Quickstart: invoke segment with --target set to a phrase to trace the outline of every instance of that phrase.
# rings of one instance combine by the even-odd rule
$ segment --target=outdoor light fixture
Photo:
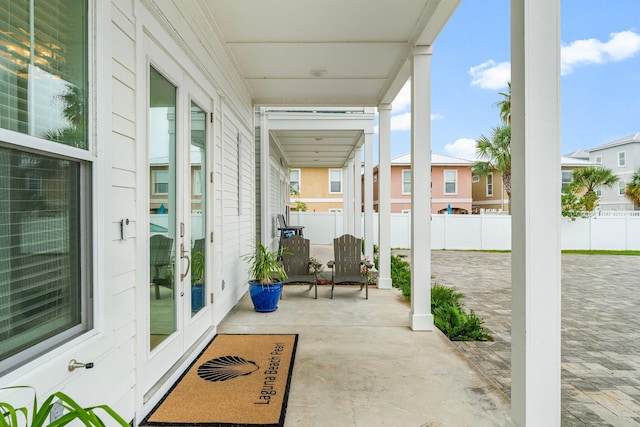
[[[315,70],[311,70],[310,72],[311,76],[316,77],[325,77],[327,74],[327,70],[321,70],[317,69]]]

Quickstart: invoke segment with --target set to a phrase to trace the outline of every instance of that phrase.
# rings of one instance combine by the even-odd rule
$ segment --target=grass
[[[640,250],[562,250],[561,252],[564,254],[572,254],[595,255],[615,255],[636,256],[640,256]],[[511,253],[511,250],[469,250],[441,249],[441,251],[456,252],[474,252],[497,253]]]
[[[563,250],[562,253],[565,254],[573,254],[596,255],[617,255],[636,256],[640,256],[640,251],[636,250]]]

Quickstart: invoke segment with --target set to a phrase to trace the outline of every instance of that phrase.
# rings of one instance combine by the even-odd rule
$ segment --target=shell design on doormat
[[[198,374],[203,380],[214,382],[226,381],[241,376],[246,376],[256,371],[259,367],[255,362],[247,360],[239,356],[224,356],[212,359],[204,363],[198,367]]]

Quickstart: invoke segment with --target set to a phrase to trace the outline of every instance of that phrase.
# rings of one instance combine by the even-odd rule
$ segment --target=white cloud
[[[401,130],[399,131],[410,130],[411,128],[411,111],[391,116],[391,130],[394,131]],[[431,119],[432,121],[444,119],[444,115],[439,113],[431,114]]]
[[[409,79],[407,81],[399,92],[396,96],[392,103],[392,111],[399,112],[403,112],[410,108],[411,102],[411,83]]]
[[[510,62],[503,62],[499,64],[492,60],[490,60],[478,65],[470,68],[468,73],[472,76],[471,86],[477,86],[483,89],[497,90],[507,87],[507,83],[510,79],[510,74],[511,70],[510,66]]]
[[[476,160],[476,140],[469,138],[460,138],[453,142],[445,145],[444,148],[445,152],[449,155],[455,157],[468,160]]]
[[[577,40],[569,44],[562,47],[561,54],[561,71],[563,75],[568,74],[577,66],[593,64],[600,64],[613,61],[621,61],[635,56],[640,50],[640,35],[631,31],[622,31],[624,32],[611,33],[608,42],[602,42],[596,39],[589,39]]]
[[[391,131],[400,130],[407,130],[411,129],[411,112],[407,112],[400,114],[396,115],[392,115],[391,120]]]

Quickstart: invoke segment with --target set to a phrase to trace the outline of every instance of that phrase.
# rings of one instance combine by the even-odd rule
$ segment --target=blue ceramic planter
[[[277,306],[282,290],[282,283],[278,282],[271,284],[261,284],[257,282],[249,282],[249,292],[256,312],[270,312],[274,311],[279,307]]]
[[[204,307],[204,284],[196,284],[192,285],[191,292],[191,309],[193,313],[197,312]]]

